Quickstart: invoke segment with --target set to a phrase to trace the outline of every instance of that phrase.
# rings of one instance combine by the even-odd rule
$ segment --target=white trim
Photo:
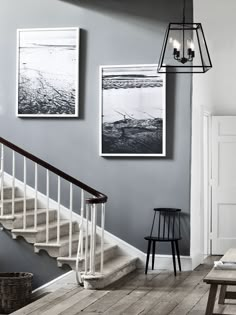
[[[204,222],[203,227],[201,227],[204,238],[204,255],[211,255],[211,242],[210,235],[212,230],[211,215],[211,162],[212,164],[211,157],[211,118],[212,116],[210,111],[203,110],[202,117],[203,121],[202,126],[203,124],[203,137],[202,142],[203,140],[202,147],[203,145],[202,152],[202,164],[203,162],[202,169],[203,179],[202,184],[201,191],[203,198],[203,212]],[[207,127],[204,123],[204,118],[207,118]],[[203,149],[206,147],[207,143],[207,152]],[[205,169],[205,165],[207,174],[205,174]],[[205,131],[205,126],[207,129]]]
[[[166,270],[173,271],[173,263],[172,256],[170,255],[155,255],[155,263],[154,268],[158,270],[160,269],[162,270]],[[192,257],[188,256],[180,256],[181,262],[181,267],[182,271],[191,271],[195,269],[202,261],[196,262]],[[178,267],[177,258],[176,261],[176,269],[178,272]]]
[[[165,157],[166,155],[166,74],[164,73],[159,74],[157,73],[159,75],[163,78],[163,87],[162,100],[164,108],[163,113],[163,134],[162,149],[162,153],[158,154],[133,154],[135,153],[127,154],[128,153],[120,154],[102,153],[102,116],[103,110],[102,112],[103,104],[102,82],[102,77],[103,69],[106,68],[125,68],[138,67],[136,68],[143,67],[149,67],[158,68],[158,64],[131,64],[127,65],[100,65],[99,68],[99,123],[99,155],[103,157],[113,157],[111,156],[118,157]]]
[[[193,270],[198,266],[203,263],[204,258],[205,258],[203,254],[199,252],[195,253],[192,253],[191,260],[191,270]]]
[[[48,282],[32,291],[32,294],[36,293],[41,290],[47,287],[60,280],[69,275],[69,274],[74,272],[73,270],[69,270],[71,271],[67,272],[60,276]]]
[[[61,117],[66,118],[79,117],[79,71],[80,49],[80,28],[78,27],[59,27],[57,28],[21,28],[17,29],[17,34],[16,57],[16,116],[22,118],[27,117],[31,118],[33,117],[35,118],[40,117],[44,118],[45,117],[55,117],[59,118]],[[18,98],[19,90],[18,92],[19,86],[19,52],[20,36],[20,32],[24,32],[45,31],[68,31],[71,30],[76,32],[76,48],[75,53],[76,57],[75,78],[75,113],[73,114],[19,114],[18,111]]]
[[[142,269],[145,265],[146,259],[146,253],[142,252],[142,251],[121,239],[116,236],[105,230],[104,233],[104,238],[105,242],[118,245],[118,253],[121,255],[126,255],[133,256],[138,258],[138,262],[137,267]],[[198,259],[200,255],[188,256],[181,256],[181,263],[183,271],[192,270],[203,261]],[[157,253],[155,261],[155,268],[160,269],[173,270],[172,259],[172,255],[158,255]],[[42,193],[38,192],[38,198],[40,206],[45,206],[47,201],[47,197]],[[61,207],[61,213],[64,218],[70,218],[70,210],[62,205]],[[57,209],[58,205],[57,201],[49,198],[49,209]],[[34,196],[34,189],[27,184],[26,189],[27,196]],[[11,184],[12,176],[4,171],[5,178],[4,176],[5,182]],[[15,186],[22,190],[24,184],[19,180],[15,178]],[[81,216],[73,211],[73,220],[80,222],[81,220]],[[101,235],[101,227],[97,226],[98,235]]]

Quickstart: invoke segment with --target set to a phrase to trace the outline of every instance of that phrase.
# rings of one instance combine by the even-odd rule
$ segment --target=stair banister
[[[37,232],[37,228],[38,224],[37,220],[38,210],[37,200],[38,196],[38,165],[39,165],[46,169],[46,241],[45,245],[51,245],[49,231],[50,218],[49,207],[50,191],[49,193],[50,177],[49,172],[53,173],[57,175],[58,181],[57,215],[56,238],[56,245],[60,245],[60,222],[61,192],[61,178],[62,178],[70,183],[69,228],[69,258],[72,258],[72,253],[73,205],[73,185],[74,185],[81,189],[81,201],[80,214],[81,218],[79,226],[80,229],[78,247],[76,258],[76,268],[78,281],[81,285],[82,279],[82,275],[96,276],[103,273],[104,247],[104,233],[105,211],[105,204],[107,201],[107,196],[87,185],[50,164],[34,155],[19,147],[0,136],[1,151],[1,188],[1,216],[4,217],[4,146],[12,150],[12,218],[15,214],[15,152],[23,156],[23,188],[23,231],[30,231],[27,228],[27,207],[26,203],[27,199],[26,193],[27,181],[27,159],[35,163],[35,179],[34,214],[34,227],[33,232]],[[98,209],[101,209],[101,245],[101,252],[100,267],[99,271],[96,270],[97,266],[96,256],[97,232],[97,219]],[[79,263],[82,257],[84,257],[84,270],[82,271]],[[85,192],[92,196],[85,198]],[[84,231],[85,233],[85,245],[84,242]],[[90,242],[90,250],[88,247]]]
[[[51,172],[57,175],[71,183],[79,187],[92,195],[93,197],[86,200],[87,203],[92,204],[99,204],[106,203],[108,199],[106,195],[96,190],[64,172],[45,161],[28,152],[5,139],[1,137],[0,138],[0,143],[11,149],[19,154],[24,156],[28,159],[47,169]]]

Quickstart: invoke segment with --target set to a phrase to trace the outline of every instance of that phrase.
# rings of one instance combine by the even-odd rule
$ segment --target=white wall
[[[236,60],[235,56],[236,50],[236,40],[235,35],[236,21],[235,17],[236,7],[236,0],[230,0],[224,1],[222,0],[194,0],[194,18],[195,22],[201,22],[204,30],[213,65],[213,68],[207,73],[203,75],[194,75],[194,91],[193,100],[195,105],[207,107],[211,108],[214,115],[236,115]]]
[[[192,164],[191,171],[192,175],[191,180],[191,255],[193,256],[199,253],[203,253],[203,234],[201,233],[203,225],[203,209],[202,174],[203,170],[202,157],[202,114],[204,110],[209,110],[214,115],[236,115],[236,57],[235,59],[236,45],[235,31],[236,25],[235,15],[236,9],[236,0],[194,0],[194,22],[201,22],[204,30],[213,66],[211,70],[205,74],[193,75],[192,130]]]

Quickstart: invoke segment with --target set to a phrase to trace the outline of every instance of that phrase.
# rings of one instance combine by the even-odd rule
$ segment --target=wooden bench
[[[225,303],[225,299],[236,299],[236,292],[228,291],[227,290],[227,286],[229,285],[233,286],[236,285],[236,269],[234,270],[224,270],[214,269],[214,267],[204,279],[203,281],[210,285],[210,289],[208,299],[205,315],[218,315],[215,313],[213,313],[218,286],[219,285],[221,286],[220,291],[218,303],[220,304],[224,304]],[[236,248],[228,250],[221,260],[223,262],[229,262],[236,263]]]

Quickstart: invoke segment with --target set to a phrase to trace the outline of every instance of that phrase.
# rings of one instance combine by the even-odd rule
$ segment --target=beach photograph
[[[78,101],[79,93],[78,89],[79,59],[79,28],[59,28],[57,29],[24,29],[18,30],[17,61],[17,115],[24,117],[40,116],[41,117],[69,117],[78,116]]]
[[[133,65],[129,66],[102,66],[100,71],[101,81],[101,151],[101,156],[165,156],[165,141],[166,123],[165,119],[166,113],[166,97],[165,74],[157,74],[157,65]]]

